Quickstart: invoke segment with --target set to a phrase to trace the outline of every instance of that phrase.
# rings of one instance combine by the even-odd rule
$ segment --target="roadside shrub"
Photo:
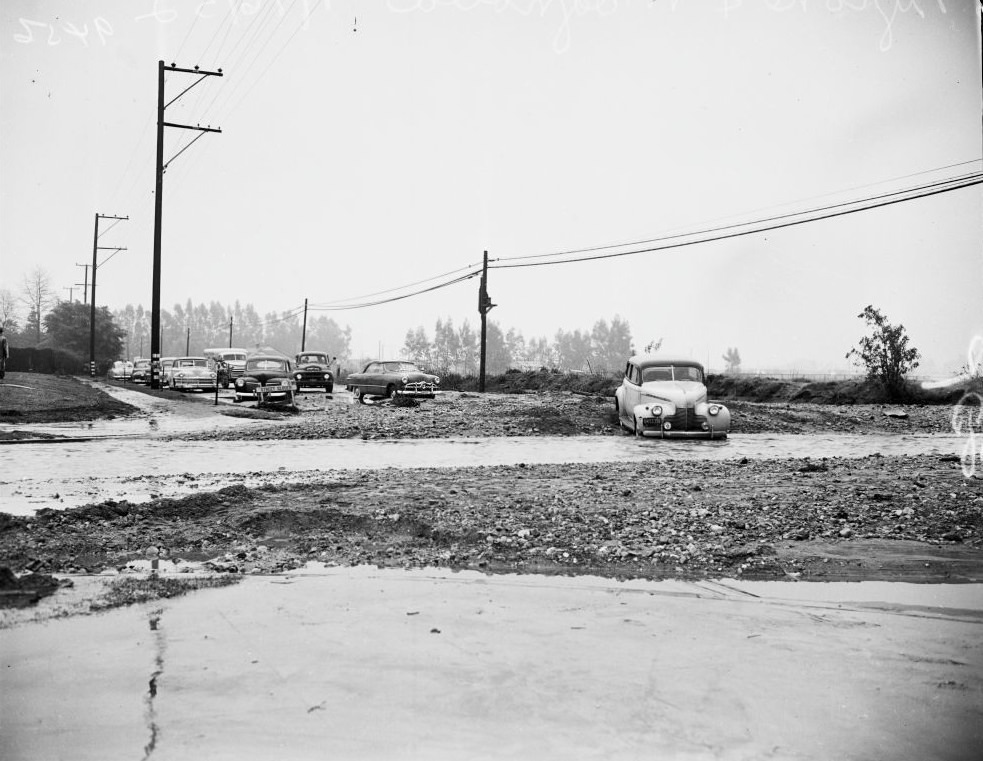
[[[11,347],[6,369],[10,372],[35,372],[49,374],[63,374],[70,375],[88,372],[87,363],[79,356],[63,350],[48,348],[24,347]],[[108,371],[108,363],[104,363],[105,367],[101,368],[97,367],[97,372],[104,374]]]
[[[868,379],[882,385],[889,401],[902,401],[908,398],[905,377],[912,370],[918,367],[919,351],[913,347],[909,347],[909,339],[902,325],[891,325],[885,316],[870,304],[857,316],[865,321],[873,334],[862,338],[857,346],[847,352],[846,358],[865,368]]]

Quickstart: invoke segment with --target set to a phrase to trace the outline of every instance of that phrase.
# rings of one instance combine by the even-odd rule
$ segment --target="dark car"
[[[295,387],[290,360],[284,356],[261,354],[247,356],[242,376],[236,379],[234,385],[236,403],[246,398],[255,398],[261,404],[292,404]]]
[[[130,379],[133,383],[149,384],[150,380],[150,359],[139,358],[134,361],[132,373]]]
[[[324,388],[328,394],[333,393],[334,377],[330,369],[332,359],[324,352],[303,351],[295,356],[295,365],[294,376],[298,393],[304,388]]]
[[[382,396],[388,398],[402,396],[420,398],[434,398],[441,380],[435,375],[424,372],[413,362],[402,360],[370,361],[360,373],[350,374],[346,380],[346,384],[360,402],[364,403],[364,396]]]

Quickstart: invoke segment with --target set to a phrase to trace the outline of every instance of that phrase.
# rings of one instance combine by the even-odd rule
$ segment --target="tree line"
[[[497,374],[512,369],[537,369],[541,368],[602,373],[617,371],[634,352],[630,327],[627,321],[616,315],[611,321],[599,319],[590,330],[558,330],[552,338],[542,337],[527,339],[513,327],[505,331],[498,323],[488,320],[486,328],[486,373]],[[458,328],[450,317],[436,320],[432,339],[422,326],[407,331],[402,350],[404,358],[415,360],[438,373],[478,374],[480,360],[480,328],[474,328],[466,319]]]

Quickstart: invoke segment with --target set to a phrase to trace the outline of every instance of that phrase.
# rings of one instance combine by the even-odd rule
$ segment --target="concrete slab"
[[[446,759],[761,759],[977,759],[983,744],[983,598],[979,585],[758,584],[746,582],[618,582],[594,577],[486,576],[475,573],[338,568],[288,576],[247,578],[238,586],[110,612],[0,630],[0,756],[4,759]]]

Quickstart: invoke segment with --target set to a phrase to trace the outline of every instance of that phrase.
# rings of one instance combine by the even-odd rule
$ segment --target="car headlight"
[[[215,379],[216,377],[216,373],[214,372],[210,372],[210,374],[209,374],[211,379]]]
[[[713,416],[717,415],[720,410],[720,406],[715,404],[711,404],[708,408],[708,413]]]
[[[299,373],[298,372],[295,376],[296,380],[301,380],[301,374]]]
[[[408,380],[408,376],[404,375],[403,375],[400,380],[403,385],[407,384],[409,379]]]
[[[662,406],[658,405],[652,405],[649,409],[651,415],[657,417],[661,416],[663,412]]]
[[[245,382],[242,378],[238,378],[235,383],[236,387],[240,388],[244,386]]]
[[[440,378],[436,376],[434,376],[433,381],[434,385],[439,385],[440,383]]]
[[[176,377],[179,378],[179,379],[184,377],[184,373],[182,372],[178,372],[180,373],[177,373]]]
[[[331,380],[332,376],[330,373],[325,373],[324,375],[324,379],[327,380]]]

